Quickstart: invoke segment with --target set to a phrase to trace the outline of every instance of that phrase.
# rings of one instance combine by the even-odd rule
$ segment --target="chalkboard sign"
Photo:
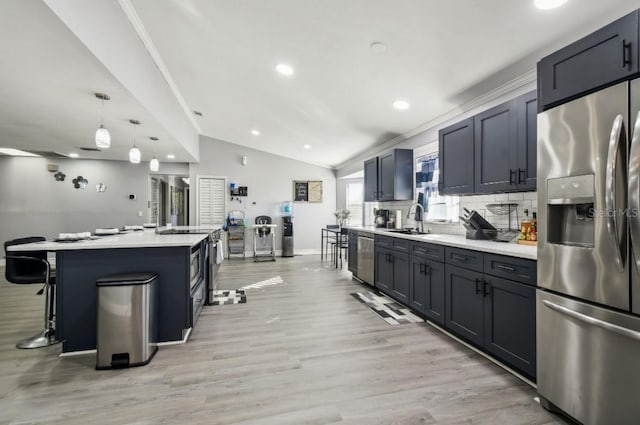
[[[294,181],[294,202],[308,202],[308,181]]]
[[[318,203],[322,202],[322,181],[293,181],[293,198],[294,202],[303,202]]]

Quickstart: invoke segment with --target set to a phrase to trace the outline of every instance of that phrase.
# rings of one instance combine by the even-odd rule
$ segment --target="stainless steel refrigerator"
[[[538,114],[538,262],[537,321],[537,383],[542,405],[548,408],[558,407],[584,424],[637,424],[640,420],[640,97],[640,79],[618,84]]]

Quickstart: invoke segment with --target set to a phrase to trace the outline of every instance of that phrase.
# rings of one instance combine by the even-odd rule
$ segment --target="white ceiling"
[[[175,94],[184,99],[188,108],[205,114],[195,119],[204,135],[316,164],[335,167],[357,154],[412,130],[460,106],[462,102],[532,70],[540,56],[607,23],[638,7],[637,0],[572,0],[553,12],[534,9],[532,0],[402,0],[393,2],[386,0],[118,0],[121,6],[138,16],[137,27],[148,49],[155,47],[158,57],[175,83]],[[153,146],[146,136],[159,136],[158,154],[175,153],[180,161],[190,161],[190,157],[142,102],[124,88],[87,47],[41,0],[3,0],[0,4],[0,146],[67,152],[92,143],[93,133],[99,122],[99,102],[92,96],[95,91],[105,91],[114,98],[105,105],[105,123],[112,133],[113,148],[94,157],[124,160],[134,135],[128,118],[142,120],[138,133],[144,161],[151,158]],[[295,76],[286,79],[273,70],[280,61],[295,67]],[[390,107],[396,98],[408,100],[412,107],[403,113]],[[368,47],[377,40],[388,45],[385,53],[376,53]],[[259,129],[261,136],[251,136],[251,129]]]

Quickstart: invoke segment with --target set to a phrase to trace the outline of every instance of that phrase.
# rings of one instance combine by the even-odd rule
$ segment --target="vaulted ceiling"
[[[105,124],[112,132],[112,149],[83,156],[110,159],[125,159],[135,133],[145,160],[173,152],[177,161],[198,161],[197,134],[203,135],[312,163],[335,167],[357,154],[406,133],[453,110],[470,99],[533,70],[539,57],[639,7],[634,0],[570,0],[557,10],[537,10],[531,1],[494,0],[402,1],[374,0],[120,0],[116,3],[99,0],[4,0],[0,5],[0,146],[67,153],[92,144],[93,133],[100,121],[100,104],[92,92],[108,92],[113,99],[105,104]],[[274,70],[281,63],[290,65],[295,73],[287,78]],[[409,109],[401,111],[391,107],[395,99],[410,102]],[[134,134],[129,118],[137,118],[143,123]],[[161,138],[159,142],[150,142],[149,135]]]

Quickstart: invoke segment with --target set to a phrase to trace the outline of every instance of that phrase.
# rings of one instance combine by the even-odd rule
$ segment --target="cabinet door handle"
[[[483,280],[483,297],[487,297],[485,296],[489,295],[489,291],[487,290],[488,286],[490,290],[490,282]]]
[[[519,168],[518,171],[518,184],[525,184],[526,182],[526,173],[525,175],[526,170],[521,168]]]
[[[481,280],[482,279],[476,278],[475,281],[475,293],[478,294],[481,292],[480,286]]]
[[[424,264],[422,262],[421,264],[420,262],[419,267],[420,265],[419,274],[423,274],[423,268]]]
[[[622,42],[622,50],[623,48],[622,57],[622,67],[624,68],[628,65],[632,65],[632,56],[631,58],[632,53],[631,46],[632,48],[632,43],[627,41],[623,39]]]
[[[516,184],[516,170],[512,169],[510,169],[509,182],[510,185],[512,185]]]
[[[507,266],[499,264],[495,266],[497,267],[496,268],[507,271],[511,272],[515,272],[517,270],[513,267]]]
[[[468,258],[463,256],[453,254],[452,253],[451,258],[461,262],[467,262],[468,260]]]

